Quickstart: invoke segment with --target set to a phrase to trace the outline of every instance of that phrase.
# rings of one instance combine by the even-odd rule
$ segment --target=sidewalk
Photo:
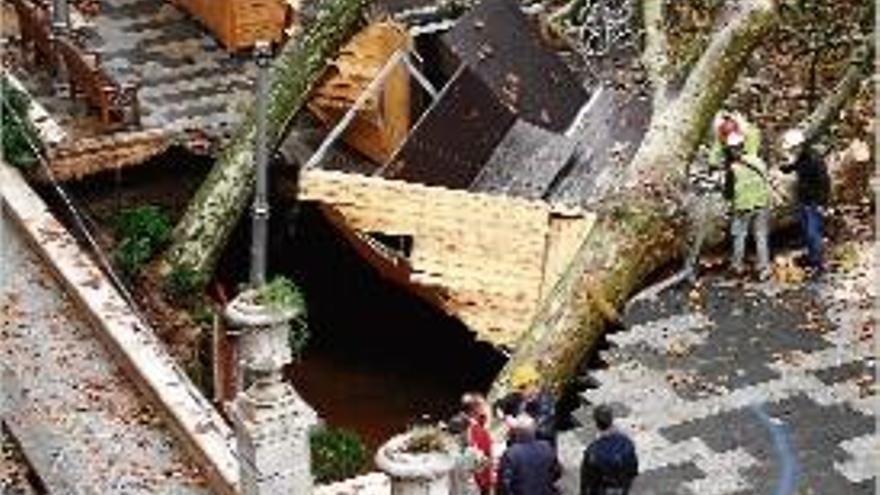
[[[160,419],[141,397],[92,332],[89,326],[33,252],[22,240],[9,219],[0,213],[0,351],[0,411],[28,459],[51,493],[78,494],[208,494],[200,474]]]
[[[619,426],[632,434],[640,454],[640,473],[632,495],[688,494],[711,495],[773,494],[789,485],[792,494],[874,494],[880,447],[874,416],[877,406],[872,309],[877,288],[873,286],[870,249],[866,245],[859,265],[846,274],[832,274],[819,285],[746,284],[741,287],[723,278],[709,277],[699,289],[676,288],[663,293],[657,301],[636,303],[625,317],[626,329],[607,337],[613,346],[602,355],[609,367],[591,374],[600,384],[583,395],[590,403],[611,403],[620,417]],[[565,493],[577,494],[577,470],[582,448],[593,436],[590,407],[583,407],[575,413],[585,427],[564,434],[560,441],[560,455],[566,467]]]

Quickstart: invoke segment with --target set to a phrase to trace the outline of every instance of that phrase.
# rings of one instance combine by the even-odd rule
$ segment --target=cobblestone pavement
[[[33,252],[19,237],[9,221],[0,213],[0,357],[0,413],[21,446],[27,458],[51,493],[82,494],[208,494],[202,478],[160,419],[153,413],[103,347],[52,277],[45,271]]]
[[[101,54],[102,65],[118,82],[138,82],[142,126],[147,129],[160,128],[176,131],[196,131],[221,139],[228,136],[235,128],[252,100],[252,86],[257,70],[247,53],[229,54],[205,28],[192,17],[168,1],[156,0],[103,0],[99,15],[89,19],[81,34],[90,50]],[[81,117],[87,113],[82,103],[73,103],[65,92],[53,91],[47,70],[40,74],[19,74],[28,88],[55,117],[65,123],[65,116]]]
[[[641,470],[632,495],[688,494],[711,495],[773,494],[778,493],[836,495],[874,494],[880,457],[880,442],[875,423],[877,404],[871,306],[878,290],[871,281],[870,256],[863,257],[861,265],[846,275],[831,275],[824,283],[785,287],[776,282],[740,285],[714,276],[693,292],[683,287],[665,292],[657,301],[636,303],[627,313],[625,330],[608,336],[612,348],[602,354],[609,367],[591,373],[599,386],[582,394],[588,403],[610,403],[618,411],[620,427],[632,434],[640,454]],[[578,467],[583,446],[594,436],[589,405],[574,413],[584,427],[564,434],[560,441],[560,455],[566,467],[565,493],[576,493]],[[788,482],[793,490],[779,492]]]

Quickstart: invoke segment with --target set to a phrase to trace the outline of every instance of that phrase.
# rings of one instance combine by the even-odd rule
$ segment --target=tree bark
[[[166,276],[175,269],[184,268],[193,272],[199,280],[208,280],[224,246],[246,206],[254,185],[255,178],[254,159],[255,115],[253,109],[248,114],[191,201],[183,217],[174,230],[171,247],[164,253],[159,269]],[[327,0],[319,7],[317,18],[298,36],[286,44],[272,64],[268,114],[268,142],[271,150],[276,147],[292,119],[304,104],[313,85],[323,73],[328,59],[333,56],[360,20],[368,0]]]
[[[633,181],[625,190],[608,199],[600,212],[595,226],[565,277],[545,305],[544,309],[492,386],[489,398],[496,399],[508,392],[510,372],[522,364],[531,363],[541,370],[544,384],[557,393],[572,375],[585,353],[594,346],[608,320],[607,305],[622,306],[627,298],[650,273],[675,259],[683,250],[687,227],[681,202],[670,198],[682,198],[681,182],[673,180],[699,142],[696,122],[707,121],[720,105],[719,91],[728,92],[746,53],[740,45],[738,58],[730,61],[733,65],[725,73],[726,87],[717,87],[700,102],[697,94],[685,90],[675,103],[674,113],[680,117],[679,129],[674,129],[675,120],[668,120],[666,125],[652,127],[631,165]],[[867,75],[865,62],[873,58],[863,48],[835,88],[800,127],[812,139],[836,117]],[[786,194],[777,201],[772,210],[774,225],[778,228],[794,222],[791,213],[794,198],[790,187],[785,187]],[[762,9],[762,13],[740,28],[757,38],[772,25],[771,11]],[[838,163],[830,171],[836,192],[845,187],[847,171]],[[719,242],[724,238],[725,224],[720,218],[711,227],[708,239]],[[680,148],[676,151],[663,151],[658,136],[675,138],[670,144]],[[707,53],[723,54],[717,37]],[[688,82],[696,89],[699,85],[693,72]]]
[[[683,196],[684,172],[713,116],[732,87],[749,54],[757,43],[775,22],[775,3],[770,0],[746,0],[738,4],[714,35],[707,49],[688,76],[680,93],[663,108],[655,108],[651,124],[640,147],[628,168],[628,177],[621,188],[603,201],[595,225],[564,275],[545,302],[533,325],[516,347],[516,351],[493,383],[490,397],[498,399],[508,391],[511,372],[522,364],[532,363],[541,371],[543,383],[557,393],[573,374],[584,353],[594,345],[605,323],[602,308],[619,307],[645,277],[681,252],[684,227],[681,202]]]
[[[657,109],[665,107],[670,76],[670,64],[668,48],[668,39],[665,27],[665,0],[642,0],[643,21],[645,28],[645,46],[642,56],[643,64],[646,68],[652,88],[653,98],[653,108]]]
[[[845,74],[837,84],[830,94],[817,106],[813,112],[800,127],[808,141],[812,141],[818,136],[822,134],[829,124],[836,118],[844,104],[859,90],[861,83],[873,67],[874,57],[874,40],[869,40],[866,44],[858,48],[855,52],[852,61]]]

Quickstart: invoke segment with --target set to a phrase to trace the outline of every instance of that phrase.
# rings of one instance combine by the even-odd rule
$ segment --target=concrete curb
[[[152,400],[167,420],[176,436],[186,447],[206,476],[213,492],[234,495],[238,481],[238,463],[231,429],[166,351],[164,345],[138,317],[89,256],[78,246],[76,241],[29,186],[18,171],[0,161],[0,196],[2,203],[35,250],[51,269],[68,293],[93,322],[96,334],[114,355],[140,390]]]

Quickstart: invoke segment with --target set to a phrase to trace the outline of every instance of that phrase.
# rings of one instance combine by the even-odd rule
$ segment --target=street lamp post
[[[71,27],[69,5],[67,0],[52,0],[52,18],[51,22],[52,34],[55,39],[60,39],[67,35]],[[51,71],[54,81],[55,89],[60,92],[68,91],[66,67],[60,63],[52,63]]]
[[[255,193],[252,208],[252,232],[250,282],[252,287],[258,287],[265,283],[267,259],[268,227],[269,215],[268,186],[268,153],[267,116],[269,85],[269,67],[271,59],[271,46],[268,42],[260,41],[255,46],[254,54],[257,66],[256,105],[256,123],[255,148],[254,152],[256,173]]]
[[[239,329],[237,347],[240,360],[239,375],[247,378],[232,404],[231,413],[240,461],[240,493],[244,495],[311,495],[314,483],[311,472],[310,433],[317,421],[317,414],[296,392],[283,376],[283,368],[293,361],[288,339],[291,321],[299,316],[301,308],[275,307],[260,297],[260,290],[265,283],[269,216],[267,159],[268,155],[267,116],[271,46],[266,42],[258,42],[254,51],[257,67],[256,102],[256,134],[254,140],[254,165],[256,169],[256,184],[252,210],[252,235],[250,277],[250,287],[228,304],[224,313],[230,326]]]

